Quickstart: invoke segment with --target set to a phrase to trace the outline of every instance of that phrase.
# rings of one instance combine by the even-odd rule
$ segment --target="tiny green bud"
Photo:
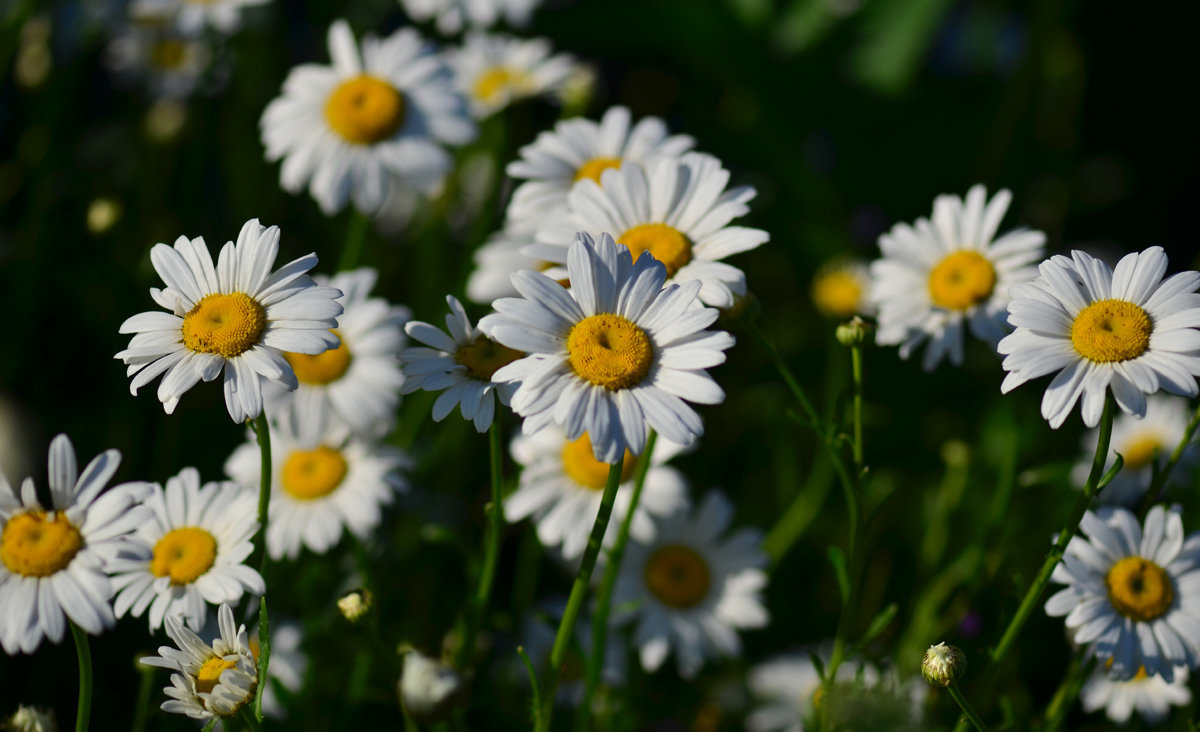
[[[343,616],[350,622],[358,622],[372,610],[374,603],[373,594],[367,588],[357,588],[342,595],[337,602],[338,607]]]
[[[958,679],[965,672],[967,664],[965,654],[957,647],[949,646],[942,642],[929,648],[926,652],[921,665],[922,676],[932,685],[946,687]]]
[[[836,339],[844,346],[861,346],[867,341],[870,331],[870,327],[860,316],[855,316],[845,323],[838,325],[835,332]]]

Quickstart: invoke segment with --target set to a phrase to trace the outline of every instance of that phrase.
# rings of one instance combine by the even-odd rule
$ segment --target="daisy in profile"
[[[597,236],[608,231],[638,259],[646,252],[665,265],[669,282],[701,282],[700,301],[715,307],[728,308],[746,292],[744,273],[720,260],[758,247],[770,238],[765,231],[729,224],[749,211],[748,203],[757,193],[749,186],[727,188],[730,175],[715,157],[699,153],[688,153],[678,157],[661,157],[644,164],[631,160],[617,168],[603,171],[599,183],[585,179],[571,189],[561,216],[551,215],[537,231],[538,244],[528,247],[524,253],[552,263],[565,263],[570,242],[575,231],[585,231]]]
[[[465,36],[462,46],[449,52],[449,64],[454,73],[457,87],[469,101],[472,113],[477,118],[484,118],[523,98],[557,94],[576,71],[576,62],[567,54],[554,54],[550,42],[545,39],[522,39],[506,35],[471,32]]]
[[[432,416],[436,422],[443,419],[458,405],[463,418],[473,422],[478,432],[486,432],[493,420],[497,398],[504,406],[508,404],[515,387],[492,378],[498,369],[524,356],[522,352],[511,349],[485,335],[471,323],[459,301],[452,296],[446,297],[451,312],[445,318],[448,333],[430,324],[419,321],[409,322],[405,327],[408,336],[426,346],[405,349],[400,356],[405,379],[402,390],[405,394],[420,390],[442,392],[433,405]]]
[[[395,418],[403,378],[397,358],[405,342],[403,325],[410,317],[407,309],[370,296],[377,279],[376,270],[364,268],[327,277],[315,276],[316,283],[345,293],[339,300],[344,310],[333,333],[340,339],[337,347],[312,355],[287,352],[283,354],[295,374],[298,386],[294,392],[269,384],[265,392],[268,413],[274,416],[286,411],[294,423],[321,422],[331,418],[346,425],[357,435],[379,436],[388,431]]]
[[[466,287],[466,295],[472,302],[489,305],[498,298],[514,296],[518,294],[510,279],[514,272],[524,269],[542,270],[548,264],[522,253],[523,249],[534,242],[533,234],[506,228],[490,237],[473,255],[475,267],[469,276]]]
[[[143,665],[165,668],[172,671],[171,686],[164,689],[169,700],[160,705],[163,711],[181,714],[197,720],[230,717],[252,700],[257,684],[257,663],[251,651],[245,626],[235,626],[232,611],[228,604],[221,604],[218,613],[219,636],[210,644],[206,643],[174,616],[166,616],[165,630],[177,647],[163,646],[158,649],[159,655],[140,659]]]
[[[399,0],[401,4],[412,19],[419,23],[435,21],[438,31],[446,36],[456,34],[464,28],[488,28],[501,22],[517,28],[527,26],[532,12],[545,0]]]
[[[1146,396],[1161,390],[1191,397],[1198,395],[1196,376],[1200,371],[1200,301],[1194,291],[1200,283],[1200,273],[1188,270],[1163,279],[1169,265],[1162,247],[1151,247],[1142,252],[1125,255],[1113,270],[1101,261],[1081,251],[1073,251],[1070,258],[1059,255],[1041,263],[1037,280],[1013,287],[1009,321],[1017,329],[998,344],[1006,376],[1001,388],[1003,394],[1034,378],[1056,373],[1042,400],[1041,412],[1052,428],[1059,428],[1079,401],[1084,424],[1094,428],[1100,420],[1106,395],[1110,388],[1118,406],[1127,414],[1144,417],[1148,408]]]
[[[655,539],[646,543],[633,536],[621,567],[612,602],[615,609],[637,602],[636,610],[615,619],[620,624],[637,619],[633,639],[639,650],[642,666],[651,673],[660,667],[672,648],[675,652],[679,673],[686,678],[693,678],[708,658],[735,657],[742,651],[737,630],[765,627],[769,618],[761,594],[768,578],[762,568],[768,562],[760,547],[763,535],[757,529],[740,529],[725,537],[733,512],[732,504],[720,492],[710,492],[695,511],[682,511],[656,523]]]
[[[144,21],[167,20],[182,33],[195,36],[210,28],[221,33],[230,34],[239,29],[244,9],[267,4],[271,0],[133,0],[129,10],[131,17]]]
[[[562,556],[570,562],[582,555],[597,515],[610,466],[595,459],[591,443],[586,433],[574,440],[568,440],[560,427],[551,425],[530,436],[520,436],[513,440],[511,449],[514,459],[522,468],[518,488],[504,500],[505,518],[511,523],[533,515],[541,543],[547,547],[561,546]],[[656,444],[637,509],[630,527],[630,534],[646,542],[654,538],[655,520],[688,508],[687,483],[680,472],[663,464],[681,451],[681,446],[660,439]],[[626,450],[622,465],[621,480],[605,539],[607,544],[616,538],[617,529],[629,509],[637,460]]]
[[[1139,670],[1172,681],[1175,666],[1195,667],[1200,660],[1200,636],[1195,632],[1200,622],[1200,533],[1185,538],[1179,508],[1165,509],[1160,504],[1151,509],[1141,527],[1133,513],[1121,508],[1106,508],[1086,513],[1080,526],[1087,537],[1072,537],[1062,562],[1055,567],[1051,581],[1068,585],[1047,600],[1045,609],[1050,616],[1066,616],[1065,623],[1075,643],[1087,646],[1087,654],[1110,666],[1114,680],[1133,679]]]
[[[343,308],[336,300],[343,294],[336,289],[316,286],[306,273],[318,262],[315,253],[299,258],[272,272],[279,245],[279,227],[264,228],[256,219],[245,223],[236,242],[225,243],[215,267],[202,236],[189,240],[181,235],[173,247],[158,243],[151,251],[151,261],[167,286],[163,289],[151,288],[151,298],[169,312],[143,312],[128,319],[119,327],[122,334],[134,333],[128,348],[115,355],[127,365],[131,393],[162,375],[157,394],[167,413],[172,413],[182,395],[200,381],[212,381],[224,372],[224,391],[227,410],[236,423],[257,417],[262,412],[262,378],[288,389],[296,389],[296,376],[282,352],[316,354],[339,345],[332,331]]]
[[[1021,229],[995,236],[1012,197],[1008,190],[1002,190],[988,201],[984,187],[978,184],[969,190],[965,199],[946,194],[935,199],[932,220],[919,218],[914,226],[901,222],[879,238],[882,257],[871,264],[871,300],[878,310],[877,343],[900,346],[900,356],[906,359],[922,344],[928,342],[922,361],[924,369],[931,372],[946,356],[956,366],[963,362],[964,330],[993,346],[1006,334],[1006,310],[1012,285],[1030,281],[1037,275],[1033,264],[1042,258],[1045,236],[1041,232]]]
[[[451,74],[435,51],[411,28],[402,28],[383,40],[367,35],[360,50],[346,21],[339,20],[330,27],[327,39],[333,65],[304,64],[290,71],[281,95],[266,107],[260,125],[268,162],[283,160],[280,177],[282,188],[295,194],[306,186],[325,214],[337,213],[352,199],[357,210],[369,215],[379,210],[398,180],[429,194],[453,164],[446,145],[461,145],[474,138],[475,128],[462,97],[454,90]]]
[[[57,644],[62,638],[67,619],[94,636],[114,626],[115,618],[110,604],[111,586],[106,568],[128,545],[127,535],[148,518],[148,509],[139,505],[146,491],[141,484],[126,484],[104,491],[121,461],[117,450],[109,450],[97,456],[79,474],[73,446],[65,434],[56,436],[50,445],[48,478],[51,507],[48,511],[40,504],[32,478],[24,481],[19,495],[0,473],[0,643],[7,654],[33,653],[45,638]]]
[[[1081,706],[1085,712],[1095,712],[1102,709],[1111,721],[1122,725],[1128,722],[1134,711],[1148,724],[1158,724],[1166,721],[1172,706],[1187,706],[1191,701],[1191,692],[1188,686],[1189,673],[1186,667],[1181,666],[1174,669],[1174,681],[1167,681],[1163,677],[1147,675],[1141,667],[1132,679],[1116,680],[1103,668],[1095,670],[1084,684],[1080,692]]]
[[[607,111],[600,122],[581,119],[571,119],[558,122],[553,130],[540,133],[534,142],[520,149],[518,159],[507,166],[508,175],[523,182],[514,191],[508,210],[509,220],[515,222],[538,221],[547,213],[565,208],[568,194],[577,181],[588,179],[600,184],[603,171],[620,167],[624,161],[647,162],[656,156],[678,156],[691,149],[695,141],[687,135],[670,135],[665,123],[659,118],[649,117],[632,124],[630,109],[614,106]]]
[[[201,485],[198,470],[188,467],[166,482],[166,488],[154,483],[143,504],[153,510],[153,517],[140,525],[130,540],[137,547],[109,563],[115,596],[114,609],[117,617],[148,613],[151,633],[160,628],[166,615],[177,616],[195,631],[203,630],[207,615],[206,604],[237,603],[245,593],[264,595],[266,585],[258,572],[244,563],[253,551],[252,538],[259,528],[256,519],[256,496],[232,482],[213,482]]]
[[[362,540],[380,523],[383,506],[390,504],[396,494],[408,487],[400,471],[410,466],[407,456],[399,450],[375,441],[352,436],[348,429],[329,421],[296,423],[283,419],[272,424],[272,493],[267,535],[267,548],[272,559],[298,558],[302,545],[317,554],[323,554],[336,546],[345,530]],[[260,472],[260,452],[252,432],[248,442],[239,447],[226,462],[225,471],[248,492],[257,495]]]
[[[837,259],[827,263],[819,269],[812,283],[812,299],[819,312],[827,317],[837,320],[846,320],[855,315],[869,315],[874,313],[874,307],[868,298],[870,283],[870,276],[867,264],[858,260]]]

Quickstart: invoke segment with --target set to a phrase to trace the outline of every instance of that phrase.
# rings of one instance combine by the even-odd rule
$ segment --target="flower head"
[[[462,46],[449,52],[449,61],[459,90],[468,99],[473,115],[478,118],[485,118],[520,99],[555,93],[577,69],[574,59],[564,54],[552,55],[551,43],[544,39],[522,39],[509,36],[470,32],[465,36]]]
[[[967,663],[965,654],[959,648],[942,643],[930,646],[923,657],[921,665],[921,674],[931,685],[946,687],[953,683],[965,673]]]
[[[1160,676],[1147,674],[1144,668],[1140,668],[1133,678],[1124,680],[1113,678],[1106,668],[1097,668],[1087,680],[1080,691],[1081,705],[1085,712],[1093,712],[1103,709],[1107,718],[1118,724],[1126,724],[1135,711],[1148,724],[1159,724],[1166,720],[1172,706],[1187,706],[1191,701],[1192,695],[1188,685],[1189,673],[1187,668],[1181,666],[1174,669],[1172,682]]]
[[[502,21],[513,27],[523,27],[527,25],[533,10],[545,0],[400,0],[401,4],[414,21],[423,22],[436,21],[437,31],[447,35],[456,34],[464,28],[488,28]]]

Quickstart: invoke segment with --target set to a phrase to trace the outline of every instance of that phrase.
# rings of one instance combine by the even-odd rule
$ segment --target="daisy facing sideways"
[[[1085,683],[1080,692],[1081,705],[1085,712],[1093,712],[1103,709],[1110,720],[1118,724],[1125,724],[1135,711],[1147,724],[1158,724],[1166,720],[1172,706],[1185,706],[1189,704],[1192,696],[1188,684],[1188,668],[1180,666],[1174,670],[1174,681],[1168,681],[1160,676],[1150,676],[1142,669],[1130,680],[1114,680],[1104,668],[1096,669]]]
[[[554,54],[550,42],[545,39],[522,39],[506,35],[471,32],[466,35],[461,46],[448,52],[448,62],[454,73],[458,89],[468,99],[472,113],[477,118],[484,118],[521,99],[557,93],[577,69],[573,58],[565,54]]]

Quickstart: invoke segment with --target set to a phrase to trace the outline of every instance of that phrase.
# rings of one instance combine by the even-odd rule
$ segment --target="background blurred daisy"
[[[180,31],[190,35],[196,35],[209,28],[227,34],[232,33],[240,27],[243,11],[248,8],[267,4],[271,0],[133,0],[129,9],[131,17],[143,20],[166,19]]]
[[[810,652],[817,655],[823,663],[828,663],[832,654],[832,643],[828,642],[812,648],[777,656],[755,665],[747,675],[747,684],[752,694],[761,702],[746,717],[746,728],[751,732],[802,732],[816,711],[816,698],[822,687],[821,677],[811,659]],[[851,683],[861,676],[862,683],[868,686],[876,685],[880,677],[878,670],[869,663],[848,663],[838,666],[837,681],[841,683]]]
[[[189,96],[202,85],[210,69],[213,54],[210,43],[202,38],[185,36],[170,28],[143,24],[127,24],[115,33],[107,46],[104,61],[120,83],[142,82],[153,96],[179,98]]]
[[[484,118],[523,98],[556,94],[576,70],[574,58],[566,54],[553,54],[553,47],[548,39],[523,39],[501,34],[470,32],[464,37],[462,45],[447,51],[449,65],[453,71],[457,88],[467,98],[473,115],[477,118]]]
[[[400,0],[401,4],[412,19],[419,23],[435,21],[438,31],[446,35],[456,34],[465,27],[478,28],[487,28],[502,22],[514,27],[523,27],[528,24],[531,14],[545,0]]]
[[[557,627],[567,603],[565,596],[539,601],[533,610],[522,617],[520,631],[521,644],[541,678],[548,670]],[[556,705],[576,708],[582,702],[585,691],[585,674],[594,639],[591,615],[584,609],[575,626],[574,633],[575,642],[568,651],[560,674],[556,695]],[[624,687],[628,670],[628,647],[619,633],[609,632],[606,637],[606,649],[601,677],[603,684],[611,689]],[[526,669],[519,662],[512,670],[523,680],[528,678]],[[605,700],[594,699],[594,708],[601,706]]]
[[[1167,719],[1171,706],[1187,706],[1191,701],[1192,695],[1188,685],[1188,668],[1180,666],[1175,668],[1173,681],[1168,681],[1160,676],[1147,675],[1144,669],[1139,669],[1134,678],[1126,680],[1116,680],[1103,668],[1095,670],[1084,684],[1080,692],[1081,706],[1085,712],[1094,712],[1103,709],[1110,720],[1122,725],[1127,723],[1135,710],[1147,724],[1159,724]]]
[[[812,283],[812,300],[818,310],[827,317],[843,321],[855,315],[869,315],[874,313],[875,308],[868,297],[870,285],[870,273],[867,264],[859,260],[847,259],[837,259],[826,263],[819,269]]]
[[[518,294],[511,281],[511,274],[522,269],[541,269],[546,264],[521,252],[523,248],[534,242],[533,234],[505,229],[491,236],[473,255],[475,266],[468,278],[466,289],[467,297],[473,302],[490,305],[497,298],[514,296]]]

